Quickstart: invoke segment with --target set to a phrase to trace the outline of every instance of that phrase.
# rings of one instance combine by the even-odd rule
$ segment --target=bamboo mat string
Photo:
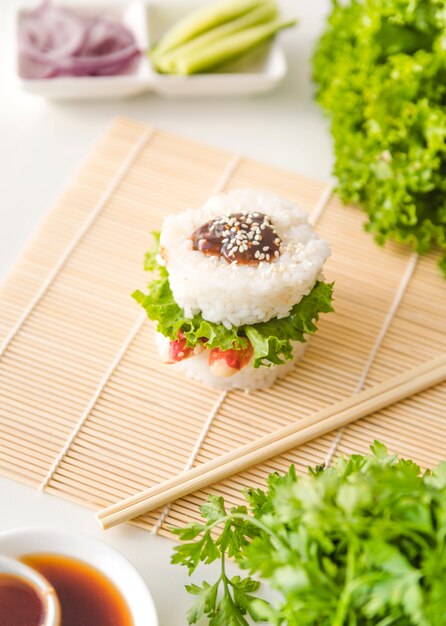
[[[98,386],[92,398],[76,423],[59,454],[55,458],[47,474],[39,486],[39,490],[43,491],[47,487],[62,461],[70,449],[73,443],[92,411],[115,370],[121,361],[130,345],[143,325],[147,318],[146,312],[144,310],[140,315],[103,377]]]
[[[314,208],[310,214],[308,220],[314,227],[320,218],[328,203],[334,191],[335,187],[335,182],[331,181],[324,190]]]
[[[199,437],[185,466],[183,471],[186,472],[192,468],[201,447],[211,427],[213,422],[226,398],[228,394],[228,391],[223,391],[218,398],[204,425]],[[151,530],[151,534],[156,535],[163,525],[171,509],[171,504],[167,504],[163,509],[158,519]]]
[[[211,427],[213,422],[225,400],[229,392],[224,390],[219,397],[206,421],[183,471],[186,472],[192,468],[201,447]],[[334,183],[330,183],[324,190],[320,197],[309,218],[310,221],[314,226],[322,214],[334,190]],[[230,178],[237,168],[240,162],[240,157],[236,156],[230,163],[214,190],[214,194],[223,190]],[[156,535],[163,525],[171,509],[171,504],[167,504],[163,509],[159,517],[153,527],[150,533]]]
[[[218,398],[205,422],[197,440],[185,466],[182,472],[185,472],[191,469],[197,457],[201,447],[212,425],[214,420],[218,413],[228,394],[228,391],[223,391]],[[222,192],[240,164],[242,159],[241,155],[235,155],[231,160],[213,189],[212,196]],[[159,517],[153,527],[150,533],[156,535],[161,528],[170,511],[171,504],[167,504],[163,509]]]
[[[112,179],[93,210],[88,216],[52,269],[43,283],[13,326],[0,346],[0,358],[1,358],[16,335],[20,330],[25,322],[44,296],[55,280],[71,255],[102,211],[120,183],[142,150],[153,134],[153,129],[148,129],[141,137],[129,153]]]
[[[402,300],[408,286],[410,282],[417,264],[419,257],[418,253],[413,253],[410,258],[395,295],[390,308],[368,357],[357,384],[353,393],[353,396],[361,392],[364,386],[371,368],[379,350]],[[343,427],[337,432],[324,462],[324,466],[329,466],[336,452],[346,427]]]
[[[242,160],[242,156],[235,154],[232,158],[226,167],[220,178],[217,182],[215,186],[211,195],[215,195],[223,192],[225,188],[229,181],[235,173],[240,164]]]

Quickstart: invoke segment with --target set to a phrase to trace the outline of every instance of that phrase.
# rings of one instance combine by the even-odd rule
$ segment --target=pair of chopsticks
[[[271,433],[226,454],[203,464],[97,512],[97,519],[103,528],[107,529],[140,515],[146,513],[228,477],[290,450],[320,436],[343,427],[350,423],[438,384],[446,380],[446,355],[443,355],[322,410],[311,416]]]

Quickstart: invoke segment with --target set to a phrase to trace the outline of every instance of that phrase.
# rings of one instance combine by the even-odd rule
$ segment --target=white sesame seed
[[[275,257],[279,257],[280,256],[280,252],[279,251],[275,251],[274,254]]]
[[[261,249],[264,251],[268,251],[269,250],[269,246],[265,246]]]

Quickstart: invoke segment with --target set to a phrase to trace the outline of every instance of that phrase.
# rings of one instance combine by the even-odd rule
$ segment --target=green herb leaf
[[[205,582],[203,582],[203,588],[196,585],[187,585],[186,589],[189,593],[199,597],[188,612],[188,624],[195,624],[203,615],[210,616],[214,615],[216,611],[217,596],[218,590],[218,584],[212,585],[212,586]]]
[[[200,507],[200,511],[204,519],[205,519],[209,522],[214,522],[225,517],[226,513],[223,497],[216,496],[210,495],[204,504]]]

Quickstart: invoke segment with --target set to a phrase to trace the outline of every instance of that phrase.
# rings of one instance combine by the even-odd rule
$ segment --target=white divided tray
[[[266,91],[275,87],[283,78],[286,72],[286,61],[284,53],[277,39],[271,43],[260,47],[241,60],[234,63],[217,72],[187,76],[175,76],[159,74],[154,70],[148,57],[145,53],[173,23],[199,4],[204,4],[206,0],[198,0],[191,2],[163,0],[119,2],[88,2],[56,2],[83,15],[107,14],[117,17],[134,33],[138,45],[143,53],[132,73],[124,75],[96,77],[62,77],[38,80],[18,78],[23,88],[30,92],[51,99],[84,99],[126,97],[149,91],[171,96],[218,95],[239,95]],[[32,6],[36,6],[36,2],[26,2],[17,7],[15,14],[13,35],[15,42],[18,21],[22,12]]]

